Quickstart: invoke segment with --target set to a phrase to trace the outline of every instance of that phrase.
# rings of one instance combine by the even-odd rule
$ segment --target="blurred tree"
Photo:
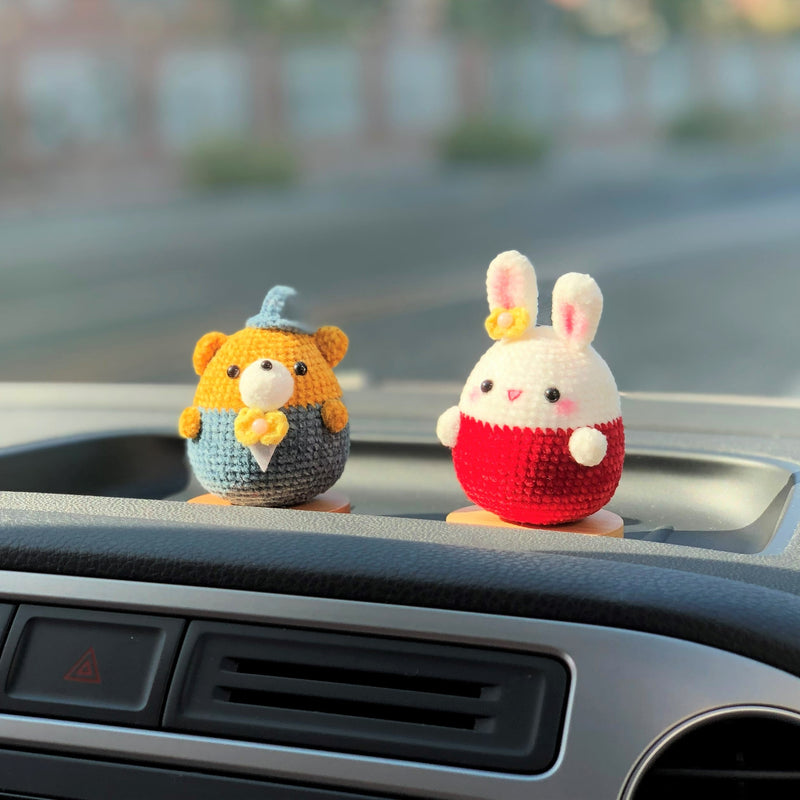
[[[461,121],[447,133],[439,145],[440,156],[444,161],[452,163],[494,165],[535,164],[544,158],[550,147],[550,141],[542,132],[530,126],[523,126],[512,121],[487,117],[479,117]]]
[[[800,29],[800,0],[730,0],[741,17],[758,30],[768,33],[782,33],[788,31]]]
[[[657,11],[673,30],[696,29],[701,28],[705,30],[749,26],[763,32],[780,33],[800,29],[800,0],[650,0]]]
[[[228,0],[232,23],[238,31],[253,29],[265,29],[278,33],[299,33],[356,32],[368,27],[385,14],[390,0]]]
[[[529,36],[533,33],[551,31],[554,26],[564,23],[568,18],[565,11],[573,10],[575,6],[569,6],[565,9],[557,8],[551,0],[449,0],[446,17],[448,27],[456,32],[494,39]]]
[[[781,32],[800,28],[800,0],[548,0],[554,4],[572,12],[576,18],[588,24],[588,29],[597,32],[597,20],[608,19],[623,23],[627,20],[635,23],[635,27],[648,27],[655,23],[663,26],[670,32],[729,30],[749,26],[764,32]],[[606,35],[627,35],[626,24],[609,24]]]
[[[556,29],[608,36],[630,36],[631,28],[642,29],[657,25],[672,33],[700,30],[710,30],[748,25],[761,31],[780,32],[800,28],[800,0],[447,0],[445,24],[452,31],[493,39],[530,36],[535,33],[551,33]],[[354,33],[370,27],[387,16],[393,0],[225,0],[231,23],[236,30],[266,29],[279,33]]]
[[[290,148],[279,143],[257,142],[234,138],[219,138],[199,142],[187,152],[183,162],[185,180],[194,188],[212,190],[248,186],[263,186],[284,187],[294,183],[298,174],[298,167],[295,155]]]
[[[652,5],[654,12],[659,14],[666,25],[671,32],[678,32],[697,27],[701,24],[704,12],[705,4],[697,0],[652,0]]]

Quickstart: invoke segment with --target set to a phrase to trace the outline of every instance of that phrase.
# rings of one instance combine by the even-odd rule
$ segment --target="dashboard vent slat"
[[[164,724],[173,730],[255,740],[261,742],[495,770],[534,773],[543,771],[553,764],[559,748],[569,677],[564,663],[550,656],[341,633],[199,622],[190,625],[167,705]]]
[[[320,666],[300,663],[273,662],[254,659],[225,659],[220,669],[242,674],[278,677],[288,677],[379,688],[396,688],[413,691],[462,697],[479,697],[492,687],[481,683],[416,675],[397,675],[389,673],[356,669],[342,669],[330,665]]]
[[[731,769],[726,770],[704,769],[659,769],[653,773],[660,780],[688,781],[707,780],[719,782],[720,784],[733,781],[745,782],[794,781],[800,793],[800,771],[735,770]]]
[[[260,678],[253,680],[246,676],[233,676],[223,675],[218,686],[221,690],[216,698],[223,701],[260,706],[299,707],[307,708],[317,703],[319,713],[344,713],[340,711],[323,711],[323,705],[328,706],[335,702],[358,704],[364,701],[367,689],[370,704],[376,707],[385,706],[396,706],[418,711],[422,714],[427,712],[446,713],[467,717],[487,717],[495,714],[499,707],[496,701],[427,694],[399,689],[387,689],[319,681],[297,680],[286,678]]]
[[[468,714],[444,711],[440,709],[428,709],[404,705],[393,706],[384,703],[366,702],[345,698],[334,699],[317,696],[304,696],[300,694],[278,694],[264,691],[221,687],[217,697],[223,697],[225,702],[269,708],[280,708],[351,717],[356,717],[468,730],[475,729],[483,718]]]

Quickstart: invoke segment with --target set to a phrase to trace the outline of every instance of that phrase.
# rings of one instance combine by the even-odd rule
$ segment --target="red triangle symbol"
[[[90,647],[69,670],[64,676],[63,680],[82,683],[93,684],[101,684],[101,679],[97,661],[94,649]]]

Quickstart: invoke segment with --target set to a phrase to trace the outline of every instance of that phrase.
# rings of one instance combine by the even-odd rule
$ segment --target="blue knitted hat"
[[[248,319],[246,323],[247,327],[252,328],[282,330],[298,333],[310,334],[314,331],[304,324],[284,317],[283,312],[287,301],[296,296],[297,292],[291,287],[279,285],[273,287],[265,296],[260,312],[256,315]]]

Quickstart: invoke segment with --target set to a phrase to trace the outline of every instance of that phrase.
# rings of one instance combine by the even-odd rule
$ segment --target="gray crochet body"
[[[349,451],[349,424],[339,433],[332,433],[323,425],[320,405],[311,405],[304,407],[287,406],[281,409],[289,422],[289,430],[285,438],[276,448],[266,472],[262,471],[249,449],[236,440],[234,429],[237,411],[201,409],[201,429],[198,438],[188,440],[187,446],[189,461],[198,480],[207,491],[222,497],[237,505],[272,506],[291,506],[304,503],[330,488],[342,474]]]

